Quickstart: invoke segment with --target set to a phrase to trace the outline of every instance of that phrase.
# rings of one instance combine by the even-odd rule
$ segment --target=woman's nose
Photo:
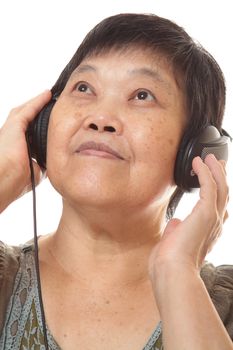
[[[119,135],[121,134],[123,130],[123,126],[121,121],[118,118],[105,115],[91,115],[93,116],[88,116],[84,121],[83,127],[87,130],[93,130],[101,133],[106,132],[110,132]]]

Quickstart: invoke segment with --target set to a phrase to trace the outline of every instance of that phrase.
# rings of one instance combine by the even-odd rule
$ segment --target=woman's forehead
[[[149,50],[144,51],[140,48],[134,48],[136,47],[123,50],[112,50],[88,56],[78,65],[71,75],[71,79],[75,79],[79,75],[83,73],[89,72],[98,74],[103,68],[108,67],[112,68],[112,70],[122,72],[130,78],[145,77],[152,79],[157,84],[161,84],[168,90],[172,90],[173,85],[177,86],[175,77],[173,73],[173,67],[169,64],[167,59],[160,54],[153,53]]]

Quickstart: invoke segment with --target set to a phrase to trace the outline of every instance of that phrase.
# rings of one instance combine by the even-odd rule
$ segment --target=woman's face
[[[76,205],[98,206],[102,208],[126,208],[146,207],[152,203],[161,203],[167,200],[174,188],[173,172],[178,146],[186,124],[185,101],[183,93],[177,84],[171,68],[166,61],[159,56],[152,55],[142,50],[136,49],[123,52],[115,51],[87,58],[81,63],[73,73],[53,109],[49,124],[47,162],[48,176],[53,185],[65,199]]]

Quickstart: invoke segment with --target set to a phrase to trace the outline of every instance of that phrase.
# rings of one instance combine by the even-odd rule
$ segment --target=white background
[[[205,48],[211,52],[220,65],[225,75],[227,87],[227,103],[224,126],[233,136],[233,126],[232,122],[233,110],[233,54],[232,33],[233,29],[231,0],[224,0],[220,2],[215,0],[176,1],[170,0],[102,0],[94,1],[50,0],[8,0],[0,2],[0,126],[4,121],[11,108],[20,104],[47,88],[51,87],[66,64],[76,50],[81,41],[88,31],[98,22],[107,16],[122,12],[133,12],[154,13],[169,18],[185,28],[191,36],[200,42]],[[0,239],[11,244],[16,244],[24,242],[32,237],[33,228],[32,219],[32,197],[30,193],[10,205],[0,217]],[[61,200],[46,179],[37,189],[37,203],[38,231],[40,235],[53,231],[57,226],[61,209]],[[233,231],[233,209],[232,200],[230,200],[229,207],[230,218],[226,222],[222,236],[213,250],[207,259],[215,264],[233,263]],[[176,216],[183,218],[191,209],[198,195],[189,194],[184,197],[178,209]],[[233,182],[233,158],[232,153],[228,163],[228,178],[232,194]]]

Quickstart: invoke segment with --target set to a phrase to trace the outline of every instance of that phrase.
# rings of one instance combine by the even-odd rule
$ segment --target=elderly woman
[[[233,268],[229,266],[215,267],[203,261],[220,234],[225,217],[228,194],[224,162],[209,153],[204,160],[196,154],[190,161],[192,170],[183,174],[184,149],[211,126],[221,136],[225,97],[224,79],[218,65],[208,52],[194,42],[184,30],[169,20],[154,15],[120,14],[103,20],[88,34],[52,89],[11,111],[0,132],[0,205],[1,211],[30,188],[30,171],[25,134],[30,122],[38,123],[30,126],[30,145],[34,158],[33,167],[38,184],[42,167],[47,169],[47,176],[63,200],[63,210],[56,232],[39,237],[39,263],[42,298],[34,258],[34,246],[32,242],[18,247],[10,247],[2,242],[0,248],[0,303],[1,349],[51,349],[75,350],[80,349],[143,350],[161,349],[172,350],[232,350],[233,326]],[[186,177],[195,178],[200,186],[200,197],[189,216],[182,221],[171,217],[183,192],[191,189]]]

